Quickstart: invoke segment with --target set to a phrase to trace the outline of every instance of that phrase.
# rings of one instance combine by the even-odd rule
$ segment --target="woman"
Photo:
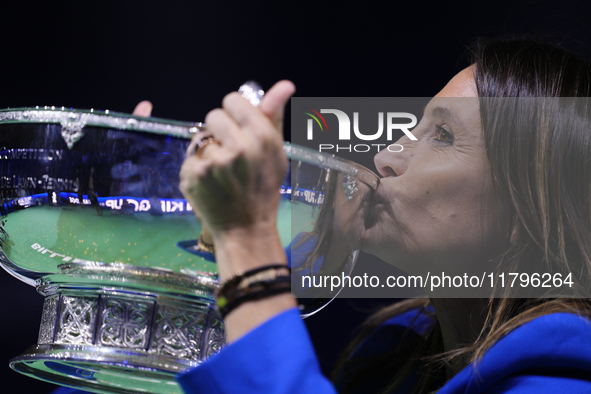
[[[417,142],[403,137],[398,143],[405,147],[402,153],[379,152],[374,161],[383,178],[374,196],[362,248],[413,274],[442,268],[471,271],[574,273],[572,298],[517,298],[516,288],[504,287],[501,299],[438,298],[411,300],[388,308],[371,317],[347,350],[334,378],[340,392],[371,393],[530,393],[591,392],[591,303],[586,299],[591,261],[591,110],[587,98],[591,92],[591,66],[581,58],[559,48],[529,40],[500,40],[477,43],[473,64],[456,75],[428,105],[421,123],[413,130]],[[181,173],[181,190],[199,211],[213,237],[221,282],[231,284],[242,279],[239,273],[259,268],[281,276],[286,259],[275,225],[280,186],[287,164],[282,148],[283,108],[295,89],[292,83],[282,80],[269,91],[257,109],[235,92],[225,97],[222,108],[209,112],[206,121],[216,143],[193,142]],[[256,291],[266,297],[244,301],[225,313],[228,347],[200,366],[177,378],[187,393],[335,393],[335,387],[321,374],[294,299],[277,282],[274,295],[266,289]],[[538,99],[575,96],[583,99]]]
[[[543,100],[514,104],[486,100],[490,97],[588,97],[591,90],[591,68],[586,61],[560,48],[527,40],[480,42],[474,52],[474,63],[454,77],[427,107],[421,123],[413,130],[418,142],[402,137],[403,153],[397,155],[384,150],[374,158],[382,179],[372,206],[374,216],[364,235],[364,249],[412,273],[439,266],[485,267],[489,272],[499,266],[527,270],[526,262],[556,272],[576,272],[575,296],[588,284],[591,261],[591,210],[589,205],[591,169],[591,116],[586,100],[554,104]],[[348,351],[352,359],[337,375],[342,390],[361,392],[508,392],[591,392],[591,303],[582,298],[554,299],[448,299],[432,298],[428,304],[421,299],[394,306],[374,316]],[[276,83],[256,109],[236,93],[225,96],[222,109],[211,111],[205,120],[217,143],[201,147],[198,155],[189,155],[181,172],[181,190],[201,213],[213,235],[221,281],[227,281],[240,272],[286,261],[275,226],[278,189],[287,165],[281,149],[283,108],[295,88],[289,81]],[[178,378],[186,392],[303,392],[328,393],[336,390],[320,373],[292,296],[284,293],[240,304],[226,316],[227,336],[230,346],[205,364]],[[378,352],[364,351],[383,335],[386,326],[411,328],[397,331]],[[512,134],[504,127],[511,112]],[[426,317],[431,309],[436,317]],[[194,152],[196,140],[188,150]]]

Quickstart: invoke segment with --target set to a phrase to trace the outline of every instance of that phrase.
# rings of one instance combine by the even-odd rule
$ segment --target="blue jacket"
[[[591,393],[591,321],[573,314],[557,313],[540,317],[516,329],[500,340],[485,354],[476,369],[471,365],[462,370],[439,390],[438,394],[515,393],[523,394],[544,393]],[[336,389],[322,374],[304,324],[301,320],[297,309],[292,309],[273,318],[223,350],[201,365],[181,375],[177,379],[187,394],[210,393],[271,394],[306,393],[323,394],[336,393]],[[407,313],[390,320],[368,339],[362,347],[381,349],[392,344],[383,344],[384,333],[391,329],[406,327],[414,317]],[[419,332],[425,328],[425,320],[419,320],[411,327]],[[80,392],[55,390],[54,394],[72,394]],[[368,390],[373,382],[368,382]]]

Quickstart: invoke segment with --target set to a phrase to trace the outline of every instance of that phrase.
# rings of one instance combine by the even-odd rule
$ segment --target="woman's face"
[[[379,172],[383,177],[375,195],[367,230],[364,235],[363,249],[411,273],[426,272],[434,267],[464,270],[477,264],[482,271],[482,263],[496,257],[502,250],[507,234],[507,221],[504,212],[498,205],[494,197],[490,167],[486,156],[477,95],[472,68],[470,67],[457,74],[428,105],[420,123],[412,132],[418,140],[414,142],[405,136],[396,142],[404,146],[403,152],[395,153],[383,149],[374,159]]]

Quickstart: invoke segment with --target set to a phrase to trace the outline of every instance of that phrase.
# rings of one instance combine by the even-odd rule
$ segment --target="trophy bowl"
[[[87,111],[50,107],[0,110],[0,266],[11,275],[35,288],[45,298],[37,344],[9,362],[12,370],[49,382],[99,393],[183,393],[173,377],[219,352],[224,345],[224,325],[214,308],[214,290],[219,286],[214,254],[202,248],[196,237],[203,231],[191,207],[178,190],[179,171],[192,135],[205,129],[203,124],[139,117],[106,111]],[[304,318],[321,309],[342,290],[316,286],[315,277],[340,273],[349,274],[355,266],[369,200],[380,179],[372,172],[352,162],[287,143],[283,147],[292,164],[282,187],[277,226],[292,269],[292,292],[299,300]]]

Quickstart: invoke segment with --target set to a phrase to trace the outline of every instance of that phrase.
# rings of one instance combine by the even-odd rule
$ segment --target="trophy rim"
[[[70,122],[79,122],[85,127],[98,127],[171,135],[184,138],[190,138],[196,133],[204,130],[205,126],[203,122],[193,122],[179,121],[154,117],[144,117],[106,110],[82,109],[75,109],[66,107],[45,106],[10,108],[0,110],[0,124],[21,123],[44,124],[64,124]]]
[[[35,362],[50,362],[68,364],[72,367],[89,368],[95,370],[105,369],[111,374],[116,374],[121,377],[128,377],[133,378],[129,370],[142,372],[157,376],[168,384],[163,386],[177,385],[180,394],[181,390],[175,378],[178,374],[200,365],[201,361],[184,360],[176,357],[159,355],[105,347],[79,345],[53,344],[49,345],[32,345],[22,354],[10,360],[9,365],[11,369],[24,375],[55,384],[64,385],[77,389],[104,390],[108,388],[101,383],[94,383],[91,379],[63,376],[35,368]],[[122,387],[117,391],[108,391],[123,394],[136,393],[132,387]],[[100,363],[89,359],[89,355],[100,357]],[[116,386],[108,386],[109,390],[117,390]]]
[[[205,130],[206,126],[204,122],[190,122],[152,117],[142,117],[124,113],[106,110],[82,109],[76,109],[64,107],[46,106],[38,106],[34,107],[25,107],[0,109],[0,124],[16,124],[21,123],[44,124],[66,124],[70,122],[80,123],[82,127],[92,127],[111,128],[141,132],[172,135],[183,138],[190,138],[195,134]],[[358,163],[323,152],[318,152],[290,142],[284,142],[284,151],[289,159],[302,161],[324,168],[340,171],[347,175],[356,176],[362,181],[375,189],[379,181],[379,177],[372,171]]]
[[[347,175],[355,177],[375,190],[379,183],[379,176],[365,166],[346,159],[341,158],[333,154],[329,154],[324,152],[320,152],[295,144],[284,142],[284,151],[287,157],[293,161],[300,161],[326,169],[335,170]]]

